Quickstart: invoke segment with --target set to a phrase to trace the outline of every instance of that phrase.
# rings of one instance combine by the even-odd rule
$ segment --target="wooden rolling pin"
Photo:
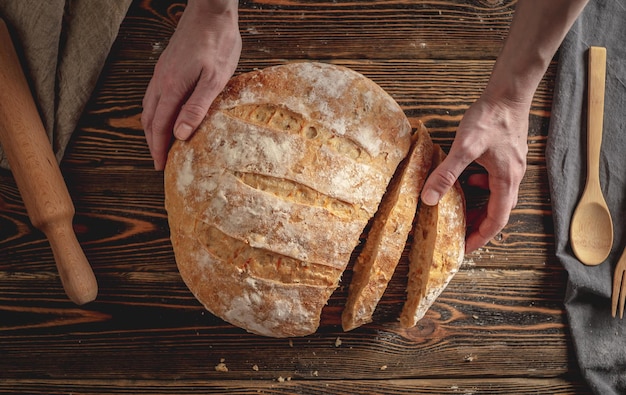
[[[96,278],[78,242],[72,226],[75,210],[50,144],[5,23],[0,18],[0,140],[32,224],[46,235],[50,243],[63,286],[68,297],[77,304],[81,305],[94,300],[98,291]]]

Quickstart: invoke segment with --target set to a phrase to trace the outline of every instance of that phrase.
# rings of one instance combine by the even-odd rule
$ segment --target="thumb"
[[[210,106],[219,93],[222,87],[210,86],[202,80],[200,81],[186,102],[182,107],[179,113],[174,126],[174,135],[181,140],[187,140],[195,131],[205,117],[208,111]]]
[[[469,163],[460,160],[452,155],[448,155],[431,173],[427,179],[422,190],[421,197],[423,203],[430,206],[437,204],[441,198],[454,184],[460,175]]]

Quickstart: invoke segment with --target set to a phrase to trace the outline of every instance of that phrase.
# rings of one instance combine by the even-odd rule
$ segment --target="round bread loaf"
[[[175,141],[170,151],[165,172],[165,200],[174,252],[181,276],[196,298],[213,314],[252,333],[274,337],[304,336],[315,332],[319,325],[321,311],[335,289],[365,226],[375,212],[397,166],[407,153],[411,142],[411,127],[401,108],[383,89],[362,75],[344,67],[308,62],[275,66],[234,77],[212,105],[204,121],[189,141]]]

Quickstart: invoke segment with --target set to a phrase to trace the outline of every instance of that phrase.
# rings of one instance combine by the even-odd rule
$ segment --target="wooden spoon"
[[[11,39],[4,21],[0,20],[0,140],[32,224],[46,235],[50,243],[61,279],[66,293],[74,303],[83,304],[96,299],[98,287],[94,274],[78,242],[72,226],[74,207],[51,147]]]
[[[570,241],[574,253],[581,262],[588,265],[597,265],[603,262],[609,255],[613,242],[613,227],[610,213],[602,193],[599,178],[599,165],[602,135],[605,85],[606,63],[606,49],[602,47],[590,47],[589,52],[587,146],[587,178],[583,193],[572,218],[570,230]]]

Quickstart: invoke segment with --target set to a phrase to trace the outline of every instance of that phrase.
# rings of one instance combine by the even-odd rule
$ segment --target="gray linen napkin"
[[[0,14],[9,28],[39,110],[41,118],[58,160],[62,158],[66,147],[93,89],[130,4],[131,0],[90,1],[86,0],[0,0]],[[4,154],[0,149],[0,167],[9,168]]]
[[[626,47],[626,4],[621,0],[591,0],[568,34],[560,49],[559,61],[546,155],[556,240],[556,255],[568,273],[568,279],[565,303],[573,344],[582,373],[593,391],[599,395],[626,394],[626,321],[611,318],[612,275],[617,261],[626,245]],[[609,258],[598,267],[583,266],[574,256],[569,243],[569,226],[571,217],[583,189],[586,176],[587,59],[589,46],[602,46],[607,48],[607,67],[604,124],[600,171],[601,184],[614,221],[614,245]]]

